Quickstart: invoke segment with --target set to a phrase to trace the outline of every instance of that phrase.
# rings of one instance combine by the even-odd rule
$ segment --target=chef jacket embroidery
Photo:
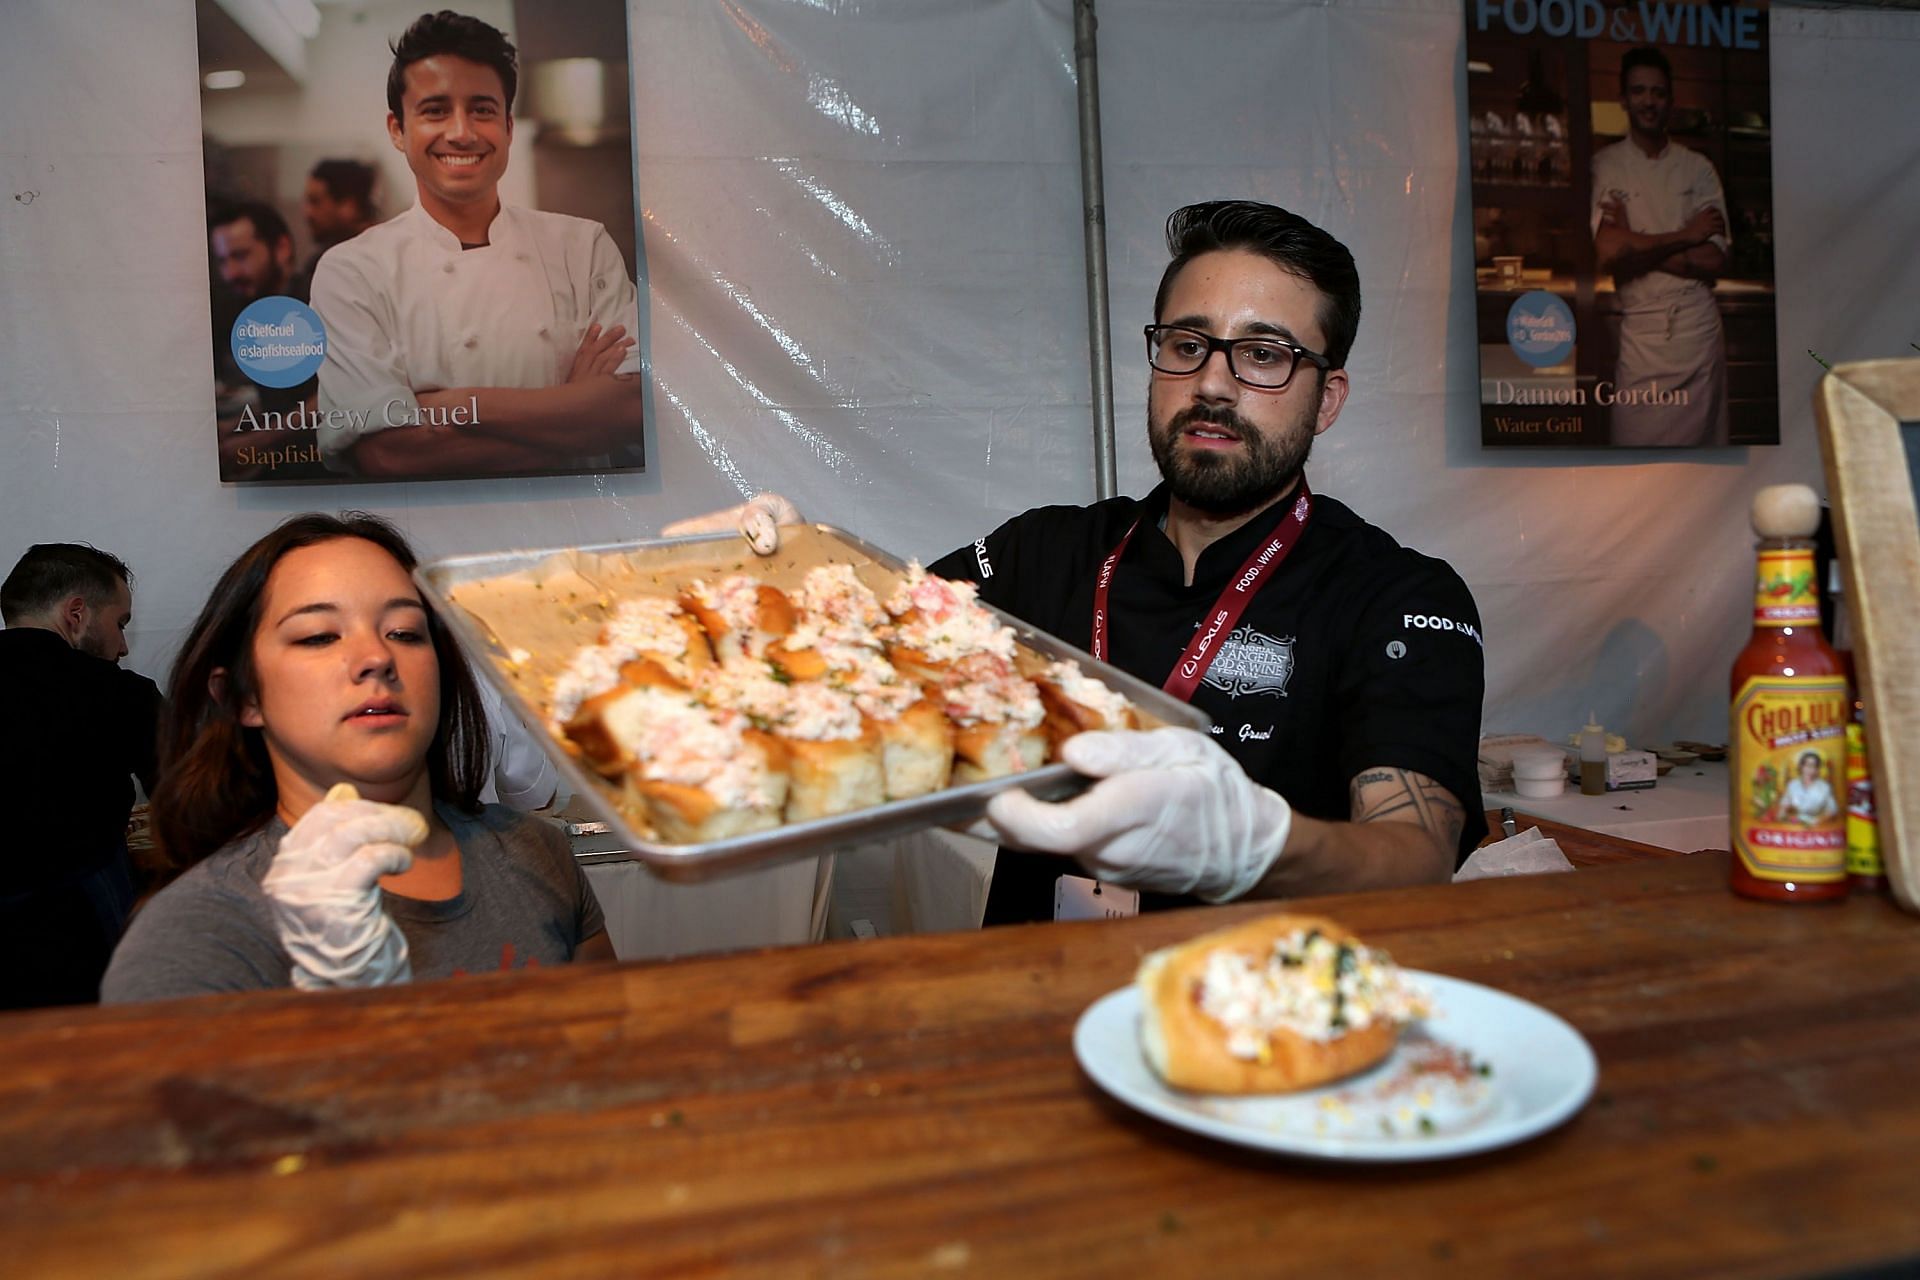
[[[1202,682],[1235,698],[1251,695],[1286,696],[1286,688],[1295,666],[1293,636],[1281,639],[1258,632],[1249,625],[1234,630],[1222,646]]]

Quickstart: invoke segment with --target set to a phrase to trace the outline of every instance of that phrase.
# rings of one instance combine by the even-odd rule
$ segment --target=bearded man
[[[1468,588],[1448,564],[1403,547],[1335,499],[1311,492],[1303,470],[1314,438],[1334,426],[1351,389],[1345,364],[1360,320],[1360,284],[1351,253],[1330,235],[1289,211],[1251,201],[1214,201],[1177,210],[1166,225],[1170,254],[1145,339],[1151,370],[1147,434],[1164,482],[1145,498],[1031,510],[931,566],[933,573],[976,581],[982,598],[1207,711],[1212,734],[1175,729],[1080,734],[1066,745],[1067,763],[1100,781],[1076,799],[1053,805],[1012,790],[994,799],[988,816],[1002,843],[986,909],[988,925],[1142,909],[1444,881],[1486,833],[1475,765],[1485,674],[1478,614]]]

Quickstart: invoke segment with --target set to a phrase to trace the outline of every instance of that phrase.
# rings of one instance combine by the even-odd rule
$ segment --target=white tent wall
[[[127,555],[140,576],[130,666],[160,676],[217,571],[248,541],[292,511],[357,504],[397,518],[428,554],[635,536],[765,486],[900,553],[937,556],[1033,503],[1088,501],[1093,489],[1069,0],[919,0],[855,5],[816,0],[648,0],[630,5],[655,411],[650,475],[351,487],[235,488],[214,479],[194,13],[189,1],[12,0],[0,9],[0,559],[37,540],[83,539]],[[1354,248],[1367,296],[1348,408],[1311,463],[1315,482],[1412,545],[1451,560],[1476,592],[1488,637],[1488,728],[1564,733],[1591,709],[1639,739],[1722,734],[1725,670],[1746,629],[1749,494],[1762,483],[1818,478],[1808,346],[1833,359],[1901,355],[1920,334],[1920,127],[1908,91],[1920,54],[1920,13],[1774,10],[1774,168],[1784,443],[1778,448],[1691,453],[1488,453],[1478,447],[1471,259],[1462,154],[1462,18],[1448,0],[1321,4],[1244,0],[1101,0],[1099,30],[1121,486],[1140,493],[1153,479],[1142,437],[1144,370],[1137,339],[1163,259],[1161,220],[1187,199],[1243,194],[1282,202],[1321,222]],[[355,6],[323,5],[329,23]]]

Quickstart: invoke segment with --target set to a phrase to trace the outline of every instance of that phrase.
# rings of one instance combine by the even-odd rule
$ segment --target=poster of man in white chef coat
[[[242,313],[230,332],[237,362],[260,385],[317,373],[317,393],[301,412],[223,420],[223,479],[386,480],[578,473],[644,469],[641,298],[632,267],[635,244],[625,82],[619,65],[569,57],[526,66],[508,27],[513,17],[545,12],[539,5],[476,2],[487,13],[419,12],[415,2],[372,6],[355,23],[378,32],[377,81],[355,71],[353,99],[309,69],[307,95],[321,99],[299,118],[338,117],[330,98],[369,122],[356,141],[326,141],[335,154],[353,146],[382,168],[386,205],[400,211],[319,252],[308,300],[279,296]],[[257,184],[262,167],[230,141],[244,130],[208,109],[210,188],[218,158]],[[570,10],[569,31],[603,7],[598,42],[625,50],[624,5],[610,0]],[[330,42],[323,30],[312,51],[336,66],[364,35],[353,30]],[[516,116],[529,69],[542,75],[534,116]],[[268,175],[306,168],[299,148],[283,145]],[[202,22],[202,66],[223,37]],[[252,461],[251,473],[234,474],[233,458]],[[582,103],[589,109],[583,137],[576,137]]]
[[[1592,225],[1598,266],[1612,275],[1621,313],[1613,387],[1631,394],[1616,397],[1610,421],[1611,444],[1630,446],[1728,445],[1727,348],[1713,285],[1730,261],[1729,217],[1721,178],[1709,158],[1670,136],[1673,74],[1669,59],[1653,46],[1637,46],[1623,56],[1619,72],[1621,97],[1629,128],[1627,137],[1595,151],[1592,161]]]

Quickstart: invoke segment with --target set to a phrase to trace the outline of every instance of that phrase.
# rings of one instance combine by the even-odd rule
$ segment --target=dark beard
[[[1314,439],[1311,424],[1317,416],[1320,397],[1317,393],[1300,421],[1279,440],[1272,440],[1232,410],[1195,405],[1176,414],[1164,430],[1156,431],[1149,422],[1149,442],[1154,459],[1174,498],[1208,515],[1226,520],[1255,510],[1282,494],[1301,475]],[[1181,452],[1177,447],[1182,432],[1198,422],[1232,429],[1239,436],[1245,455],[1238,458],[1192,451]]]

